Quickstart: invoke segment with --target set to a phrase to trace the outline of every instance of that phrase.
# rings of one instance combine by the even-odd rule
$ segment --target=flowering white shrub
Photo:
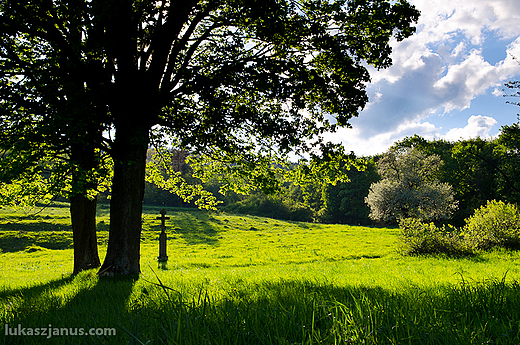
[[[411,217],[426,220],[433,220],[447,218],[456,210],[457,206],[452,188],[449,184],[438,181],[435,176],[443,162],[438,155],[426,156],[413,148],[403,152],[396,152],[392,150],[385,154],[378,162],[378,172],[383,179],[372,184],[365,201],[371,209],[370,217],[375,220],[385,220],[402,219]]]

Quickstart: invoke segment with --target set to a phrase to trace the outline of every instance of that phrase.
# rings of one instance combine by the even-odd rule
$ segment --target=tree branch
[[[207,6],[203,11],[199,12],[191,22],[187,30],[181,39],[174,45],[173,45],[168,56],[168,60],[166,64],[162,83],[163,87],[164,93],[170,93],[179,80],[179,73],[173,81],[171,77],[175,68],[175,66],[178,60],[180,51],[185,47],[191,36],[199,24],[211,11],[211,7]],[[210,32],[220,25],[214,24],[202,34],[189,48],[184,58],[184,62],[181,67],[177,69],[178,71],[184,69],[199,46],[210,34]]]

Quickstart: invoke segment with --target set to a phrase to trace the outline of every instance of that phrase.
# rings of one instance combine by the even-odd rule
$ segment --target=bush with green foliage
[[[471,248],[476,249],[489,249],[495,247],[502,247],[512,249],[520,249],[520,213],[516,205],[494,200],[490,200],[486,205],[481,207],[475,211],[474,215],[466,219],[466,224],[464,227],[464,239]]]
[[[470,254],[471,252],[464,241],[464,239],[459,230],[450,226],[442,225],[440,228],[433,223],[425,223],[415,218],[406,218],[399,221],[399,225],[401,229],[400,238],[401,244],[400,251],[406,255],[429,254],[442,254],[457,255]]]
[[[437,227],[432,223],[424,223],[415,218],[408,218],[398,221],[401,229],[401,252],[406,255],[421,254],[470,254],[480,250],[487,250],[498,247],[509,249],[520,249],[520,211],[516,205],[492,200],[485,205],[476,210],[473,215],[465,220],[466,224],[461,230],[448,226]]]

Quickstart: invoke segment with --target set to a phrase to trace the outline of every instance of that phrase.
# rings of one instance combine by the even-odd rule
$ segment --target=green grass
[[[518,252],[496,251],[465,258],[442,257],[402,257],[397,252],[398,229],[393,229],[285,222],[259,217],[239,216],[180,209],[168,209],[168,262],[166,267],[158,267],[159,208],[146,208],[143,217],[141,256],[142,274],[138,277],[123,279],[99,279],[92,270],[72,277],[72,238],[66,205],[58,205],[33,217],[0,208],[0,327],[0,343],[17,344],[123,344],[476,344],[520,344],[520,287],[518,283],[520,256]],[[96,336],[5,336],[5,325],[12,330],[19,324],[27,328],[114,328],[118,335]],[[109,221],[107,207],[100,205],[98,212],[98,240],[101,258],[105,255]]]

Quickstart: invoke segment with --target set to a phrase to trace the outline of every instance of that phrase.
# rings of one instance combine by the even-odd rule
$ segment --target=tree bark
[[[70,197],[70,209],[73,232],[74,250],[74,265],[73,274],[77,274],[81,271],[99,267],[101,265],[98,253],[96,227],[96,214],[97,198],[89,199],[84,195],[78,194]]]
[[[112,154],[114,161],[114,172],[110,210],[110,226],[109,241],[107,249],[107,254],[98,274],[105,276],[140,274],[140,246],[142,203],[144,195],[146,158],[149,139],[149,127],[141,123],[137,123],[130,119],[125,123],[120,123],[116,127],[116,134]]]
[[[71,221],[73,233],[74,251],[74,262],[73,275],[85,270],[100,267],[100,261],[98,253],[96,227],[96,214],[97,198],[89,199],[87,196],[87,189],[96,187],[95,182],[88,180],[86,172],[94,168],[96,164],[96,160],[94,148],[85,142],[83,145],[74,145],[71,149],[71,157],[76,167],[72,175],[72,193],[70,197],[70,207]]]

